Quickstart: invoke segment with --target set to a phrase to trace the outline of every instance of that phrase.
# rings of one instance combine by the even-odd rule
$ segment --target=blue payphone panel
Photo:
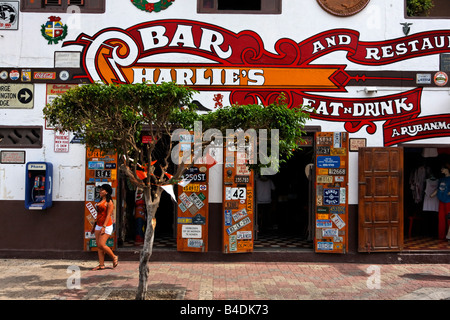
[[[26,177],[25,200],[25,207],[30,210],[43,210],[52,206],[52,195],[53,173],[53,165],[48,162],[30,162],[26,164]]]

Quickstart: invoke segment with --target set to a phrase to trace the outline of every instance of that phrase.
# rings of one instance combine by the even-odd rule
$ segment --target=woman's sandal
[[[105,266],[103,265],[98,265],[98,266],[92,269],[92,271],[103,270],[105,269]]]
[[[118,256],[114,256],[116,257],[113,259],[113,268],[116,268],[118,264],[119,257]]]

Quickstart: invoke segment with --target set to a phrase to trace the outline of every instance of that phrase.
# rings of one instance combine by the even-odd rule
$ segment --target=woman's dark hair
[[[111,199],[112,193],[112,187],[108,184],[104,184],[100,187],[103,191],[104,190],[107,192],[106,197],[106,201],[109,202],[112,198]]]

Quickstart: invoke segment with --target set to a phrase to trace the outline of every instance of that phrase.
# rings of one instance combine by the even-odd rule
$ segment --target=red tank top
[[[100,226],[108,226],[112,225],[112,221],[111,216],[107,223],[105,223],[105,221],[107,217],[107,202],[104,200],[102,201],[96,205],[97,213],[97,225]],[[112,202],[109,204],[112,205]]]

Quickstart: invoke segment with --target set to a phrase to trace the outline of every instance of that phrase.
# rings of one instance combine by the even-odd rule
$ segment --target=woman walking
[[[95,236],[97,245],[99,261],[99,265],[92,270],[101,270],[105,269],[104,260],[106,254],[110,256],[113,262],[113,268],[117,267],[118,263],[118,256],[114,255],[113,251],[106,244],[109,237],[113,231],[113,227],[112,216],[114,208],[114,204],[111,198],[112,192],[112,187],[108,184],[103,184],[100,188],[100,193],[101,201],[95,205],[97,210],[97,218],[95,226]]]

